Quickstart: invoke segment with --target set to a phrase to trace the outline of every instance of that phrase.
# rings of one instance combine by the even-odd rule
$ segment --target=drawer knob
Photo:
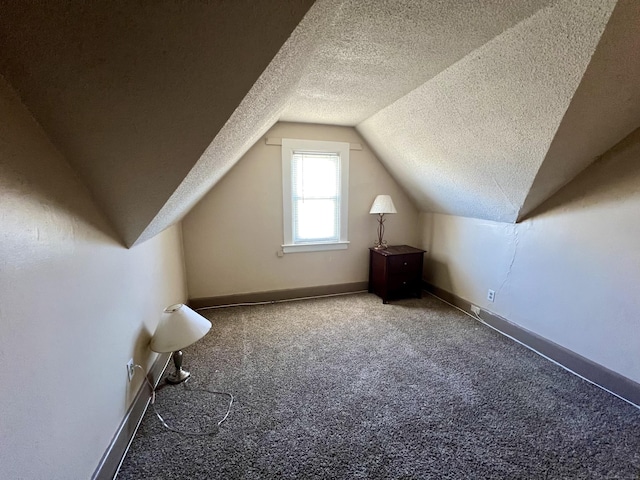
[[[406,285],[407,282],[405,281],[403,281],[403,285]]]
[[[407,262],[404,262],[405,267],[407,264]]]

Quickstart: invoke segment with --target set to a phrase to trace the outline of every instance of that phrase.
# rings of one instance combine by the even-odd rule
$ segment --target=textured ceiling
[[[208,191],[273,124],[277,122],[287,102],[293,93],[299,80],[299,76],[290,73],[303,71],[309,59],[308,52],[312,52],[318,44],[318,39],[322,37],[322,29],[327,19],[336,11],[340,4],[339,0],[331,0],[318,3],[312,8],[257,81],[218,134],[207,148],[198,162],[137,240],[141,242],[152,237],[168,226],[181,219]]]
[[[508,28],[533,14],[551,0],[526,0],[515,2],[506,2],[502,0],[431,1],[397,0],[359,1],[343,1],[332,13],[332,17],[323,19],[321,40],[314,50],[308,54],[309,60],[298,85],[281,117],[285,121],[347,125],[356,125],[419,86]]]
[[[618,3],[612,14],[606,29],[548,151],[520,212],[519,220],[529,214],[539,205],[575,177],[599,156],[640,126],[640,62],[638,58],[640,51],[640,2],[633,0]]]
[[[0,0],[0,69],[56,145],[75,167],[128,246],[148,239],[181,218],[277,120],[355,126],[422,210],[512,222],[524,216],[640,123],[640,66],[636,59],[639,46],[640,2],[629,0],[577,0],[470,0],[453,2],[442,0],[319,0],[310,8],[312,1],[156,2],[118,1],[30,3]]]
[[[12,85],[45,131],[80,175],[127,245],[133,244],[156,216],[193,167],[312,5],[312,0],[271,1],[267,0],[243,0],[204,2],[111,0],[31,2],[1,0],[0,8],[0,72]]]
[[[313,52],[280,120],[355,125],[387,168],[415,200],[421,210],[510,222],[518,221],[640,124],[640,63],[636,60],[640,38],[640,3],[635,0],[574,0],[514,2],[495,1],[439,2],[361,2],[344,1],[332,19],[325,22],[322,40]]]
[[[422,210],[509,222],[515,220],[593,53],[610,13],[611,5],[601,1],[590,3],[579,0],[573,2],[563,1],[540,10],[527,19],[504,32],[421,86],[361,123],[358,129],[393,174],[413,196]]]

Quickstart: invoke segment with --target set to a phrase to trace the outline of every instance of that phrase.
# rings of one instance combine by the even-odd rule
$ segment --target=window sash
[[[340,154],[336,152],[316,152],[294,151],[292,157],[292,203],[293,243],[336,242],[340,240]]]
[[[334,198],[324,199],[314,199],[293,199],[293,239],[294,243],[306,243],[335,242],[339,241],[339,200]],[[318,216],[324,217],[324,221],[318,226]]]
[[[346,249],[349,243],[347,235],[348,227],[347,215],[348,209],[349,144],[345,142],[333,142],[290,139],[282,138],[283,211],[284,241],[282,248],[284,253],[303,252]],[[308,177],[320,176],[331,177],[334,181],[324,182],[330,186],[322,189],[308,183],[301,190],[294,177],[304,178],[306,172]],[[312,157],[320,160],[320,164],[325,163],[325,168],[305,168],[304,162],[298,165],[294,161],[294,156],[300,155]],[[310,211],[325,211],[321,216],[311,216],[310,222],[305,225],[305,213],[300,214],[303,209]],[[325,221],[318,225],[314,224],[323,216]],[[327,162],[334,165],[334,168],[327,168]],[[324,222],[325,227],[321,228]]]

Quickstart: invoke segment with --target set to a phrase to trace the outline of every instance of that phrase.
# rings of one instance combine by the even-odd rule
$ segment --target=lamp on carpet
[[[173,359],[176,370],[167,377],[167,382],[176,384],[182,382],[191,376],[189,372],[182,369],[182,362],[183,354],[181,350],[194,343],[204,337],[211,327],[211,323],[203,317],[184,304],[176,304],[166,308],[151,340],[150,347],[154,352],[163,353],[173,352]]]
[[[390,214],[397,213],[397,211],[390,196],[388,195],[377,195],[374,201],[369,213],[378,215],[378,238],[374,248],[377,249],[387,249],[387,242],[383,240],[384,230],[385,214]]]

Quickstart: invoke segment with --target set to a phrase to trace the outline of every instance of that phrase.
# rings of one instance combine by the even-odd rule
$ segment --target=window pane
[[[335,250],[345,248],[348,241],[348,224],[349,144],[345,142],[335,142],[282,138],[283,214],[283,235],[284,239],[283,250],[287,253],[298,251]]]
[[[316,240],[321,241],[338,240],[338,225],[337,200],[307,200],[296,200],[294,207],[295,211],[294,216],[294,234],[296,241],[309,241]]]
[[[296,153],[294,156],[293,168],[294,190],[293,195],[297,197],[303,197],[307,198],[314,197],[336,197],[338,190],[339,157],[334,154],[324,154]]]

